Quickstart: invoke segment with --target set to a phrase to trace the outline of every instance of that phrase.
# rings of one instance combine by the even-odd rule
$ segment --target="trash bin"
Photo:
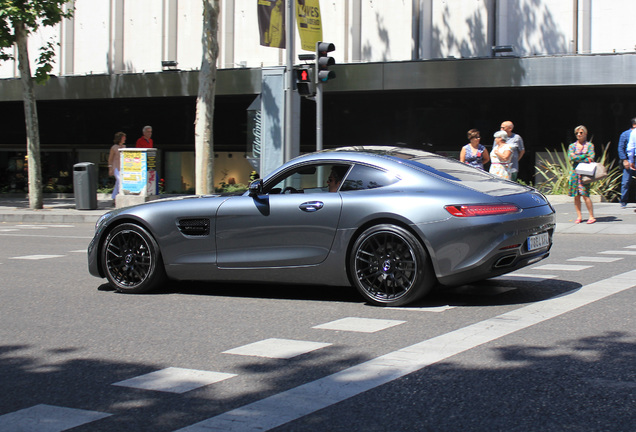
[[[81,210],[92,210],[97,208],[97,174],[95,164],[88,162],[74,164],[73,171],[73,184],[76,209]]]

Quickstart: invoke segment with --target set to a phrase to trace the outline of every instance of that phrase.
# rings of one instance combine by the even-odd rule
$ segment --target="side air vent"
[[[183,219],[179,220],[178,225],[179,230],[185,235],[192,236],[205,236],[209,235],[210,231],[210,220],[203,218],[198,218],[194,219]]]

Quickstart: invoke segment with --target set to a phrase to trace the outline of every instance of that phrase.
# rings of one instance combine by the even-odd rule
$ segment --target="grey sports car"
[[[170,280],[193,280],[290,283],[300,285],[354,286],[368,302],[377,305],[404,305],[421,298],[436,286],[460,285],[505,274],[546,258],[551,247],[555,225],[555,212],[544,196],[532,188],[501,179],[452,159],[418,150],[394,147],[373,146],[341,148],[314,153],[293,159],[265,178],[252,182],[245,194],[232,196],[189,196],[159,200],[106,213],[97,223],[95,235],[88,248],[89,271],[94,276],[107,278],[111,286],[120,292],[139,293],[147,292]]]

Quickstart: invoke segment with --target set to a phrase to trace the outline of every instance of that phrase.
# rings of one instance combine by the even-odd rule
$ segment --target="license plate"
[[[549,234],[547,232],[536,235],[529,236],[527,240],[528,247],[528,251],[530,251],[542,248],[549,246],[550,241]]]

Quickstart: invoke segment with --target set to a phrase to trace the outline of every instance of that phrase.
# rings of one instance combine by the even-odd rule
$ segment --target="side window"
[[[378,169],[361,165],[355,165],[348,174],[340,190],[343,191],[364,190],[373,189],[390,185],[399,181],[399,178],[394,175]]]
[[[304,165],[287,172],[273,181],[275,182],[266,188],[266,193],[271,194],[290,194],[301,193],[306,194],[327,192],[340,186],[340,182],[334,183],[330,183],[334,176],[342,178],[350,166],[345,165],[323,164],[315,164],[313,165]]]

